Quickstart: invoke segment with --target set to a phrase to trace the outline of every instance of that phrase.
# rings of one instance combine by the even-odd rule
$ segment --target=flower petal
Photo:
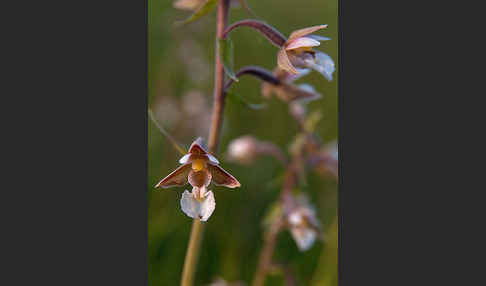
[[[215,164],[219,164],[219,161],[212,155],[208,153],[207,156],[210,161]]]
[[[234,177],[218,165],[207,164],[208,168],[212,175],[212,178],[215,185],[228,187],[229,188],[233,188],[240,187],[241,185]]]
[[[206,221],[212,214],[215,208],[215,202],[214,195],[212,191],[207,192],[201,201],[194,198],[193,194],[185,190],[180,201],[183,212],[190,217],[195,219],[197,218],[202,221]]]
[[[305,251],[311,248],[316,239],[317,235],[315,231],[311,229],[305,228],[291,228],[291,233],[300,251]]]
[[[201,154],[199,155],[207,154],[207,152],[204,147],[203,140],[201,137],[199,137],[192,143],[189,149],[189,153],[196,154]]]
[[[159,187],[166,188],[174,186],[182,186],[188,183],[188,175],[191,170],[191,164],[186,164],[181,166],[167,176],[158,183],[155,187],[157,188]]]
[[[282,48],[282,49],[279,50],[278,54],[277,63],[278,61],[278,66],[282,69],[293,74],[298,74],[298,72],[295,68],[291,63],[288,57],[286,50]]]
[[[188,179],[189,183],[194,187],[206,187],[210,184],[212,176],[211,172],[205,169],[204,169],[200,171],[196,171],[192,170],[189,172]]]
[[[291,33],[287,41],[288,43],[297,38],[299,38],[315,32],[321,29],[327,28],[328,25],[317,25],[319,26],[314,26],[297,30]]]
[[[288,102],[290,102],[296,100],[307,100],[309,101],[317,99],[321,97],[319,93],[312,91],[307,87],[302,88],[299,86],[291,85],[293,84],[282,83],[281,88],[285,96],[281,99],[283,99]]]
[[[315,59],[312,61],[306,61],[307,65],[311,68],[317,71],[323,75],[329,82],[333,79],[332,75],[335,70],[335,66],[334,62],[330,56],[325,53],[321,52],[319,52],[315,54]]]
[[[188,163],[191,155],[189,152],[188,154],[184,155],[179,161],[180,164],[184,164]]]
[[[317,35],[308,35],[307,37],[314,39],[318,41],[327,41],[331,40],[331,38],[323,36]]]
[[[289,43],[286,47],[285,49],[287,50],[291,50],[304,47],[312,47],[319,46],[320,44],[320,42],[314,39],[307,37],[301,37],[289,42],[287,43]]]

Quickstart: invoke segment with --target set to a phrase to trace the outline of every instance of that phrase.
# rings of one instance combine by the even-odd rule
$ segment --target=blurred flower
[[[318,174],[322,175],[326,175],[331,174],[336,178],[338,178],[338,164],[339,160],[338,151],[338,145],[337,141],[334,141],[324,146],[309,158],[309,163]]]
[[[308,69],[302,69],[298,68],[299,74],[293,74],[282,69],[278,67],[274,71],[274,76],[281,81],[279,85],[275,85],[265,82],[262,85],[262,94],[266,99],[270,98],[272,94],[276,95],[285,102],[293,102],[297,101],[308,102],[320,98],[322,95],[315,91],[315,90],[311,85],[307,84],[293,85],[292,83],[297,80],[306,75],[312,70]]]
[[[258,155],[258,145],[259,143],[257,139],[252,136],[248,135],[244,136],[238,138],[231,141],[228,147],[228,160],[235,161],[244,164],[251,164]]]
[[[205,0],[178,0],[173,3],[174,8],[175,8],[183,10],[191,10],[191,11],[195,10],[204,3],[207,1]]]
[[[194,90],[193,90],[186,92],[182,97],[182,108],[185,113],[190,116],[197,116],[201,114],[202,113],[207,113],[208,107],[206,99],[200,91]]]
[[[296,242],[297,246],[301,251],[305,251],[311,248],[316,239],[320,234],[320,224],[316,217],[314,208],[310,205],[307,198],[302,195],[296,198],[297,206],[292,210],[290,212],[287,217],[289,228],[292,236]]]
[[[309,35],[319,30],[327,27],[327,25],[320,25],[302,29],[292,32],[288,39],[278,52],[278,66],[282,69],[296,75],[300,72],[295,68],[311,68],[322,74],[327,80],[332,81],[332,74],[335,70],[335,66],[333,60],[326,54],[322,52],[317,52],[313,50],[313,47],[319,46],[321,41],[330,40],[330,38],[313,35]]]
[[[184,186],[189,182],[193,188],[191,193],[185,189],[181,201],[181,208],[187,215],[193,218],[198,218],[202,221],[206,221],[215,209],[215,202],[213,192],[206,189],[212,181],[217,185],[233,188],[239,187],[240,184],[234,177],[219,166],[219,161],[212,155],[207,152],[203,147],[202,142],[202,138],[199,138],[192,143],[189,149],[188,154],[184,155],[178,162],[182,165],[159,182],[155,187],[159,187],[166,188],[174,186]]]
[[[160,121],[164,123],[166,126],[170,127],[176,124],[181,118],[179,108],[178,102],[171,96],[161,96],[156,101],[153,108],[155,117]]]
[[[174,2],[173,7],[179,9],[184,10],[188,10],[193,11],[198,10],[201,6],[207,2],[207,0],[178,0]],[[247,7],[246,6],[246,3],[244,1],[240,0],[231,0],[230,3],[230,7],[239,8],[243,6]]]
[[[231,141],[228,147],[228,152],[227,154],[228,160],[235,162],[246,165],[253,163],[256,158],[260,155],[264,154],[273,156],[283,163],[287,162],[285,156],[277,146],[270,142],[260,141],[254,137],[249,135],[246,135],[235,139]]]
[[[209,286],[245,286],[246,284],[242,282],[236,282],[230,283],[221,278],[217,278],[215,281],[208,285]]]
[[[210,64],[206,58],[203,48],[198,42],[193,39],[185,36],[182,42],[175,42],[174,48],[177,49],[178,55],[184,65],[185,71],[188,76],[194,83],[198,84],[202,84],[206,82],[210,77]]]

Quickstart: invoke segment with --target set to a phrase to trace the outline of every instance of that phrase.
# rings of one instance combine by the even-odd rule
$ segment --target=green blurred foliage
[[[206,227],[196,277],[195,285],[206,285],[219,276],[228,281],[242,281],[250,285],[256,268],[263,235],[262,221],[270,205],[279,197],[279,179],[282,175],[283,167],[272,158],[264,157],[248,167],[228,162],[224,156],[228,144],[232,139],[250,133],[259,139],[271,141],[287,151],[298,130],[297,124],[288,113],[287,105],[276,99],[264,100],[260,94],[261,84],[254,78],[246,76],[233,85],[232,91],[253,103],[267,103],[263,110],[251,110],[231,101],[227,102],[219,152],[217,156],[224,168],[232,173],[241,183],[243,187],[233,190],[213,186],[217,206]],[[215,44],[215,10],[184,27],[175,27],[174,22],[187,18],[191,13],[173,8],[170,0],[149,0],[148,17],[149,105],[161,124],[179,141],[187,147],[198,135],[207,138],[211,109]],[[148,148],[148,186],[147,194],[149,202],[148,216],[149,286],[179,285],[192,222],[180,209],[180,200],[183,190],[191,187],[156,190],[152,187],[161,179],[178,166],[179,154],[153,124],[149,121]],[[300,253],[288,230],[279,236],[274,260],[284,263],[289,263],[294,271],[299,285],[315,285],[330,286],[337,285],[337,185],[334,179],[321,177],[309,172],[306,186],[300,189],[307,193],[317,209],[318,216],[323,225],[327,239],[323,242],[318,241],[309,251]],[[329,24],[328,28],[317,34],[332,37],[332,41],[323,42],[318,49],[329,54],[337,64],[338,54],[338,16],[337,0],[247,0],[256,15],[288,36],[293,30],[320,24]],[[275,67],[277,50],[259,34],[248,28],[240,28],[231,33],[231,38],[234,44],[234,71],[246,65],[259,65],[270,70]],[[315,71],[298,81],[312,84],[324,97],[309,104],[309,111],[320,110],[322,118],[317,127],[317,133],[325,143],[338,138],[337,109],[337,84],[338,72],[334,72],[334,80],[330,83]],[[231,9],[230,22],[244,19],[249,17],[245,9]],[[278,275],[269,275],[265,285],[283,285],[283,278]]]

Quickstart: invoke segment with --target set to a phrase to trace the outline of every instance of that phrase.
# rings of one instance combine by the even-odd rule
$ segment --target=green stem
[[[224,92],[224,72],[222,63],[219,56],[218,45],[216,43],[215,83],[213,102],[212,118],[208,142],[209,152],[215,154],[218,148],[221,128],[223,120],[225,99]],[[194,219],[193,222],[188,248],[186,254],[181,282],[181,286],[193,286],[194,275],[197,265],[204,229],[204,224],[198,219]],[[222,37],[224,30],[227,26],[229,9],[229,0],[219,0],[217,11],[217,25],[216,42]]]

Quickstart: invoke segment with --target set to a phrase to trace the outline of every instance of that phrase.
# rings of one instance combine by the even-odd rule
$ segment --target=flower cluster
[[[181,203],[182,210],[190,217],[199,219],[206,222],[215,209],[215,201],[213,192],[207,189],[211,181],[216,185],[231,188],[241,187],[240,183],[229,173],[219,166],[219,162],[214,156],[207,152],[203,146],[202,138],[198,138],[191,145],[187,154],[182,157],[178,163],[183,164],[159,182],[155,187],[159,187],[166,188],[176,186],[183,186],[188,183],[193,187],[192,192],[185,190],[182,196]]]

